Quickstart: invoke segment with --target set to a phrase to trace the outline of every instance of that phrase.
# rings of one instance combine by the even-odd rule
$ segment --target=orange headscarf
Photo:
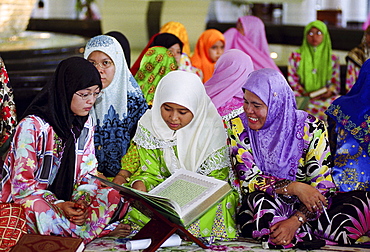
[[[209,49],[218,41],[222,41],[225,45],[225,39],[223,34],[219,31],[215,29],[208,29],[202,33],[198,40],[194,51],[194,55],[191,58],[191,62],[193,66],[199,68],[203,73],[203,82],[206,82],[212,75],[214,71],[215,62],[212,62],[209,56]]]
[[[190,46],[186,29],[184,25],[178,22],[170,21],[162,26],[159,33],[169,33],[173,34],[179,38],[183,44],[183,49],[181,50],[189,56],[190,56]]]

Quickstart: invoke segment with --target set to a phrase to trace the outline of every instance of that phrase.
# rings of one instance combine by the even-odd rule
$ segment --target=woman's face
[[[98,85],[94,85],[85,89],[79,90],[75,92],[72,98],[71,105],[71,110],[75,115],[80,116],[87,116],[89,113],[96,100],[100,93],[100,89]]]
[[[114,77],[115,73],[115,67],[114,63],[110,57],[106,54],[100,51],[94,51],[88,56],[87,60],[94,64],[94,65],[98,70],[100,74],[102,83],[103,85],[103,89],[109,86],[111,83]]]
[[[213,44],[211,48],[210,47],[208,52],[209,54],[209,58],[213,61],[211,62],[216,62],[219,58],[224,52],[224,43],[220,40]]]
[[[248,123],[249,128],[253,130],[258,130],[262,128],[266,121],[267,116],[268,112],[268,108],[265,104],[258,96],[251,92],[247,90],[245,90],[244,97],[244,103],[243,107],[246,114],[247,115]]]
[[[180,64],[181,54],[182,54],[180,46],[177,42],[176,44],[173,45],[169,48],[168,48],[171,52],[176,60],[178,65]]]
[[[193,119],[193,115],[191,111],[185,107],[174,103],[163,103],[161,107],[161,115],[163,119],[167,125],[171,130],[178,130],[188,125],[192,120]]]
[[[312,27],[308,32],[306,36],[307,40],[307,41],[311,46],[316,47],[322,43],[323,39],[323,34],[320,30],[315,27]]]

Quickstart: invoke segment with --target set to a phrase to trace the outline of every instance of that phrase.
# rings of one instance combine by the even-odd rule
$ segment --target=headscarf
[[[369,147],[370,139],[370,98],[370,60],[366,60],[360,70],[358,78],[352,89],[347,94],[340,97],[335,100],[325,113],[335,120],[338,127],[342,128],[354,137],[370,156],[370,145]]]
[[[179,38],[182,42],[183,43],[183,47],[182,51],[188,55],[190,55],[190,46],[186,29],[184,25],[178,22],[170,21],[162,26],[160,30],[160,33],[169,33],[173,34]]]
[[[362,38],[361,44],[360,44],[349,52],[346,58],[347,61],[350,60],[354,62],[358,67],[361,67],[364,63],[370,56],[370,49],[368,45],[367,44],[366,38],[366,34],[370,34],[370,26],[368,26],[364,33],[363,37]]]
[[[254,64],[254,68],[257,70],[263,68],[271,68],[280,71],[280,70],[270,56],[270,53],[266,36],[264,23],[261,19],[255,16],[244,16],[239,18],[239,20],[242,24],[244,32],[244,36],[235,28],[231,28],[227,30],[224,34],[226,42],[225,50],[234,49],[238,49],[244,52],[250,56]]]
[[[149,106],[153,104],[154,93],[159,82],[166,74],[173,70],[177,70],[177,64],[176,60],[172,54],[168,49],[164,47],[156,46],[148,49],[144,56],[140,65],[140,68],[135,77],[140,87]]]
[[[164,157],[167,166],[172,173],[178,168],[182,168],[196,172],[203,162],[213,153],[226,145],[226,133],[224,129],[222,120],[210,99],[207,95],[200,78],[195,74],[179,70],[168,73],[160,82],[156,91],[152,109],[147,111],[139,121],[139,129],[142,125],[154,138],[161,140],[156,147],[142,140],[145,139],[142,133],[136,134],[134,140],[139,145],[147,149],[160,148],[164,149]],[[161,105],[166,102],[173,103],[183,106],[190,110],[193,115],[193,119],[189,124],[175,132],[168,127],[161,115]],[[177,139],[177,148],[179,164],[175,164],[174,160],[171,156],[171,149],[168,142]]]
[[[194,52],[193,56],[191,57],[191,61],[193,66],[198,68],[202,71],[203,75],[203,82],[206,82],[212,75],[214,71],[215,62],[212,61],[209,56],[209,50],[217,41],[221,41],[225,46],[225,39],[222,33],[215,29],[208,29],[202,33],[197,42]]]
[[[254,157],[257,165],[265,174],[288,179],[295,180],[299,159],[301,158],[304,146],[304,127],[305,121],[308,115],[306,111],[297,110],[295,98],[294,94],[284,76],[276,70],[265,68],[252,72],[243,87],[243,90],[247,90],[258,96],[265,104],[268,108],[268,111],[265,123],[260,130],[253,130],[248,127],[247,117],[242,121],[249,135]]]
[[[96,121],[94,137],[97,158],[99,163],[98,170],[108,177],[113,177],[118,173],[121,168],[121,158],[126,154],[131,139],[135,132],[138,120],[147,108],[147,104],[139,87],[128,68],[121,45],[115,38],[105,35],[99,35],[89,40],[86,46],[84,57],[87,58],[92,52],[97,51],[103,52],[110,57],[114,64],[115,68],[115,73],[112,81],[108,87],[104,88],[102,98],[95,103],[94,108],[91,112]]]
[[[112,31],[105,34],[106,35],[113,37],[119,42],[123,50],[126,62],[128,67],[130,67],[131,63],[131,51],[129,42],[126,36],[120,32],[116,31]]]
[[[150,47],[156,46],[160,46],[164,47],[168,49],[172,46],[178,43],[182,52],[183,46],[183,44],[179,38],[173,34],[169,33],[162,33],[160,34],[159,34],[154,38],[152,43],[151,43]]]
[[[317,20],[310,23],[305,27],[303,35],[303,43],[297,52],[301,54],[301,60],[298,67],[297,72],[300,77],[300,81],[304,87],[307,92],[311,92],[319,89],[326,86],[327,82],[331,79],[333,69],[332,68],[332,49],[330,36],[326,25],[321,21]],[[316,47],[311,46],[307,41],[307,34],[312,27],[318,28],[322,32],[323,36],[323,40],[321,44]]]
[[[71,104],[73,96],[76,91],[81,90],[96,85],[101,89],[102,85],[99,72],[90,62],[80,57],[72,57],[62,61],[58,65],[51,81],[46,84],[40,92],[34,99],[24,113],[23,118],[29,115],[34,115],[44,119],[47,123],[51,125],[57,136],[61,138],[64,145],[63,155],[61,161],[57,174],[53,182],[48,189],[54,193],[58,199],[70,200],[73,191],[75,168],[75,141],[80,135],[88,116],[76,116],[71,110]]]
[[[248,76],[253,70],[253,63],[249,55],[237,49],[230,49],[221,56],[216,63],[214,74],[204,85],[207,93],[216,107],[221,116],[225,116],[234,110],[242,107],[244,102],[242,87]],[[229,106],[231,101],[233,106]]]

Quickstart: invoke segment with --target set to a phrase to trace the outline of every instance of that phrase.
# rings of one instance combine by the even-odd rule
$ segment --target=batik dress
[[[74,188],[71,201],[85,200],[89,205],[88,209],[89,214],[85,223],[80,226],[70,222],[62,211],[55,205],[63,201],[58,199],[48,188],[57,174],[63,152],[63,148],[61,140],[55,133],[52,127],[38,116],[29,116],[21,121],[15,134],[10,151],[5,162],[4,169],[5,173],[2,182],[1,201],[19,203],[24,206],[26,215],[28,232],[46,235],[55,235],[81,237],[86,244],[93,239],[108,233],[107,227],[118,206],[122,206],[121,211],[121,217],[126,211],[127,205],[123,204],[120,194],[111,188],[102,188],[97,180],[93,179],[89,174],[97,174],[97,162],[94,154],[93,135],[93,126],[90,119],[86,122],[85,126],[77,143]]]
[[[341,86],[340,81],[340,70],[339,57],[333,54],[332,54],[331,58],[332,66],[332,76],[330,80],[326,85],[327,89],[333,92],[333,96],[326,99],[310,99],[307,109],[305,109],[308,113],[320,119],[325,121],[326,117],[325,112],[330,105],[339,95]],[[301,54],[297,52],[293,52],[290,56],[288,60],[288,82],[293,90],[296,97],[304,96],[307,95],[305,89],[304,84],[301,83],[297,70],[299,67],[301,60]]]
[[[201,217],[187,227],[187,230],[195,236],[200,237],[208,238],[211,243],[214,240],[224,240],[236,238],[238,233],[235,224],[236,207],[239,197],[237,192],[234,190],[224,198],[217,204],[211,208]],[[137,180],[143,181],[148,191],[149,191],[169,177],[171,173],[168,168],[164,159],[163,149],[154,147],[165,143],[165,141],[156,138],[152,135],[146,129],[139,126],[137,134],[143,136],[137,140],[137,148],[139,153],[141,169],[140,172],[131,177],[132,184]],[[230,169],[229,154],[228,148],[225,146],[214,153],[198,168],[197,173],[226,181],[230,181],[230,176],[233,176]],[[141,227],[150,219],[135,209],[131,209],[128,214],[127,219]],[[172,141],[168,143],[177,155],[177,150],[176,141]]]
[[[300,241],[319,239],[324,239],[327,244],[352,244],[370,230],[368,210],[370,206],[369,194],[354,192],[336,195],[336,189],[331,177],[330,160],[330,150],[324,123],[309,115],[305,121],[304,132],[304,149],[298,167],[296,175],[296,180],[310,185],[316,188],[327,197],[329,205],[322,214],[313,214],[297,231],[291,244],[280,246],[273,244],[269,238],[271,226],[294,215],[299,208],[303,205],[296,196],[288,196],[276,194],[274,184],[282,178],[266,175],[256,166],[247,132],[244,128],[243,124],[235,125],[233,132],[235,137],[232,143],[232,155],[235,168],[238,172],[244,196],[243,203],[236,221],[240,225],[242,237],[252,237],[262,242],[264,248],[290,248]]]

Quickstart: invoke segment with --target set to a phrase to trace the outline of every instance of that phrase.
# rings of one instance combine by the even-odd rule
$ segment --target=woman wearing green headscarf
[[[325,111],[334,99],[335,100],[340,91],[340,70],[339,57],[332,53],[330,36],[326,25],[321,21],[317,20],[310,23],[305,27],[303,41],[301,47],[290,55],[288,63],[288,81],[296,96],[307,96],[311,98],[306,111],[322,120],[326,119]]]
[[[148,49],[141,61],[139,69],[135,76],[135,78],[140,87],[147,102],[150,108],[153,103],[154,95],[156,88],[159,82],[165,75],[171,71],[179,69],[176,60],[170,50],[165,47],[159,46],[155,46]]]

